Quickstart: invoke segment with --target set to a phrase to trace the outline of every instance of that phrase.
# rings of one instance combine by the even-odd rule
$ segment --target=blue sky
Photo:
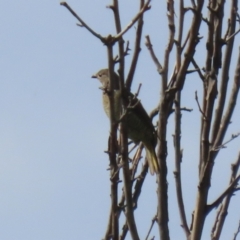
[[[90,76],[100,69],[107,66],[106,50],[102,43],[84,29],[76,26],[76,19],[57,1],[46,1],[9,0],[1,2],[0,13],[0,23],[1,35],[0,42],[1,64],[0,79],[0,226],[0,240],[55,240],[102,239],[106,228],[110,201],[108,163],[107,155],[103,151],[107,149],[107,140],[109,131],[108,120],[102,109],[100,84]],[[188,220],[190,222],[197,189],[197,175],[199,128],[198,124],[200,116],[193,94],[197,89],[201,100],[201,81],[193,73],[186,83],[183,100],[183,106],[194,109],[192,113],[183,113],[182,126],[184,156],[183,161],[183,177],[185,198]],[[140,94],[141,101],[149,113],[157,105],[159,98],[160,78],[144,44],[142,44],[141,56],[132,89],[133,92],[137,90],[139,83],[143,84]],[[68,2],[72,7],[90,26],[103,35],[114,33],[114,24],[111,11],[105,8],[111,1],[82,1],[72,0]],[[143,35],[150,34],[158,57],[162,61],[167,38],[167,31],[165,3],[161,6],[154,0],[151,10],[146,13]],[[148,175],[136,215],[141,240],[145,237],[156,210],[156,185],[154,177]],[[231,163],[235,161],[239,147],[239,140],[237,139],[221,152],[214,173],[212,186],[215,190],[210,193],[210,202],[224,189],[229,177]],[[169,152],[169,197],[171,237],[175,239],[185,239],[180,223],[176,202],[173,173],[174,165],[172,146],[173,118],[170,117],[168,134]],[[138,1],[123,0],[120,5],[123,15],[123,26],[127,24],[137,11]],[[240,214],[239,208],[235,208],[224,232],[224,239],[229,239],[236,229]],[[206,224],[205,236],[208,238],[215,212]],[[126,40],[130,40],[130,48],[133,48],[134,27],[126,35]],[[232,124],[228,136],[239,131],[239,125]],[[240,118],[239,109],[233,117],[233,124]],[[233,206],[239,202],[239,194],[233,198]],[[204,63],[205,56],[198,54],[199,62]],[[174,65],[174,54],[171,59],[171,71]],[[157,234],[158,230],[155,226],[152,234]],[[128,69],[131,55],[126,60]],[[233,72],[236,67],[233,62]]]

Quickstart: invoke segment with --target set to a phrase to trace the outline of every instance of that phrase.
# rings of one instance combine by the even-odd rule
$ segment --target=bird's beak
[[[95,74],[90,77],[92,78],[97,78],[97,76]]]

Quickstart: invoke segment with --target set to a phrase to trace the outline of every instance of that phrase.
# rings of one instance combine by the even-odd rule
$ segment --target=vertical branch
[[[118,190],[119,172],[117,163],[116,158],[117,148],[116,150],[117,142],[117,129],[118,125],[114,120],[114,97],[113,93],[114,79],[114,72],[113,51],[113,47],[111,43],[107,45],[108,55],[108,65],[110,77],[110,88],[109,92],[110,106],[110,128],[109,149],[110,164],[111,170],[111,207],[112,217],[111,215],[112,224],[111,222],[112,238],[114,240],[118,240],[119,231],[118,212]]]
[[[211,127],[212,118],[214,107],[215,100],[217,96],[217,77],[214,70],[213,69],[205,78],[205,84],[206,88],[204,92],[204,102],[205,100],[202,118],[201,137],[201,155],[200,176],[200,180],[201,182],[201,178],[204,173],[203,173],[208,157],[210,145],[209,138]]]
[[[213,47],[214,41],[213,42],[214,36],[214,22],[215,16],[214,11],[211,11],[211,9],[214,9],[216,5],[216,0],[212,0],[214,1],[209,1],[208,10],[209,8],[208,15],[207,25],[208,27],[208,36],[206,44],[207,55],[206,56],[205,70],[206,72],[210,72],[212,67],[212,63],[213,51],[214,45]]]
[[[174,16],[175,12],[174,11],[174,1],[172,0],[168,0],[167,3],[167,14],[168,20],[169,34],[169,38],[167,46],[165,50],[164,61],[162,73],[162,91],[164,92],[167,88],[168,77],[169,65],[169,60],[170,54],[172,50],[174,42],[175,29]]]
[[[124,51],[124,40],[122,36],[118,41],[119,57],[119,68],[118,72],[120,77],[120,88],[122,91],[124,84],[124,68],[125,64]],[[121,32],[122,31],[119,10],[118,0],[113,0],[113,4],[112,9],[114,13],[114,15],[116,30],[117,34]]]
[[[189,65],[192,60],[195,53],[195,48],[199,41],[199,30],[202,20],[202,9],[204,2],[205,1],[198,1],[198,5],[194,8],[194,13],[192,23],[190,29],[189,35],[187,48],[185,54],[184,53],[184,58],[178,73],[177,72],[176,80],[174,85],[174,89],[180,89],[183,87],[185,80],[187,70]]]
[[[112,215],[113,210],[112,212],[112,208],[111,206],[109,216],[107,229],[105,233],[105,235],[103,240],[111,240],[112,236],[112,219],[113,213]]]
[[[238,228],[236,232],[235,234],[234,232],[234,235],[233,240],[237,240],[237,236],[240,232],[240,220],[238,224]]]
[[[129,231],[133,240],[140,240],[137,229],[134,216],[134,212],[132,194],[132,184],[128,161],[128,151],[127,136],[126,132],[122,132],[122,128],[123,124],[121,124],[121,139],[124,144],[121,145],[121,152],[123,161],[122,165],[123,171],[124,189],[124,193],[126,201],[125,213]],[[125,139],[122,138],[125,137]]]
[[[220,208],[217,218],[216,226],[215,227],[211,237],[212,237],[213,240],[218,240],[220,237],[223,227],[227,214],[227,212],[230,202],[232,195],[233,197],[232,191],[230,191],[230,192],[226,197],[223,203]],[[235,179],[237,175],[238,169],[239,171],[240,161],[240,151],[237,160],[233,165],[232,163],[232,172],[229,184],[231,184]]]
[[[174,173],[175,179],[176,189],[178,205],[181,221],[181,227],[182,225],[184,231],[187,238],[188,239],[190,235],[190,231],[188,227],[187,222],[184,205],[182,192],[181,171],[182,154],[181,145],[181,109],[180,111],[181,103],[181,91],[177,91],[175,95],[175,132],[174,137],[175,159],[175,169]],[[181,0],[179,4],[179,22],[178,35],[178,39],[176,42],[177,49],[176,54],[176,72],[178,72],[180,68],[181,64],[182,44],[183,27],[184,19],[184,4],[183,0]]]
[[[134,214],[132,195],[132,186],[131,177],[129,169],[128,154],[128,136],[126,126],[125,124],[121,123],[120,130],[120,134],[121,142],[120,149],[122,160],[123,177],[124,185],[124,192],[126,203],[125,211],[126,219],[128,227],[129,230],[133,240],[139,240],[138,232],[137,229],[135,221]],[[123,97],[124,85],[124,61],[125,63],[124,54],[124,42],[123,37],[121,37],[118,42],[119,52],[119,60],[120,62],[119,67],[120,85],[120,89]],[[116,29],[117,33],[121,33],[121,24],[118,4],[118,0],[113,0],[113,7]],[[124,102],[123,100],[123,105],[125,105]],[[142,14],[140,18],[141,19],[142,18]]]
[[[201,160],[204,160],[204,165],[202,166],[199,186],[196,206],[193,227],[192,235],[192,239],[196,240],[200,239],[205,219],[206,215],[205,207],[207,202],[208,194],[210,186],[212,171],[214,163],[214,159],[215,159],[219,151],[218,146],[220,146],[222,142],[230,122],[231,117],[236,104],[236,101],[239,89],[240,69],[240,53],[239,56],[235,74],[233,87],[232,91],[232,95],[230,97],[229,105],[225,117],[221,121],[220,127],[218,130],[217,136],[212,144],[211,148],[204,150],[206,154],[207,158]],[[207,90],[206,109],[203,115],[207,116],[205,121],[207,127],[202,129],[204,136],[204,131],[209,131],[210,127],[206,120],[208,121],[212,120],[209,117],[213,109],[212,109],[214,97],[216,94],[216,78],[215,81],[213,76],[214,72],[212,72],[207,80],[208,86]],[[202,140],[206,141],[208,139],[204,138]],[[209,134],[205,132],[206,136]],[[205,142],[202,143],[205,144]]]
[[[180,92],[176,92],[175,103],[175,133],[174,138],[175,158],[175,171],[174,171],[176,186],[177,197],[178,203],[179,213],[180,211],[181,225],[182,226],[185,233],[187,238],[187,240],[190,235],[190,231],[188,227],[187,222],[184,205],[182,192],[181,171],[182,154],[181,145],[181,117],[180,102],[181,96]]]
[[[228,127],[231,121],[231,118],[236,105],[237,100],[239,92],[240,84],[240,49],[239,47],[239,51],[237,64],[233,83],[232,90],[230,97],[230,98],[225,115],[222,120],[221,122],[219,131],[217,136],[214,142],[213,146],[213,150],[212,152],[213,158],[217,158],[216,157],[219,151],[216,150],[221,144],[226,133]]]
[[[206,117],[205,113],[207,108],[207,103],[210,101],[207,101],[208,82],[207,79],[204,79],[203,90],[203,104],[202,108],[204,115],[202,115],[201,122],[201,137],[200,142],[201,140],[200,149],[199,170],[199,174],[201,174],[202,169],[204,165],[206,162],[209,149],[209,141],[210,127],[210,123]],[[206,75],[209,76],[210,72],[213,76],[216,73],[213,71],[211,73],[212,68],[214,47],[214,33],[215,26],[214,28],[215,18],[216,15],[214,10],[216,6],[216,0],[212,0],[214,1],[209,1],[208,10],[209,8],[208,15],[207,25],[208,27],[208,36],[206,44],[206,51],[207,49],[205,68]]]
[[[166,161],[167,155],[167,150],[166,131],[167,121],[169,114],[169,108],[172,104],[171,99],[169,100],[166,96],[166,94],[168,75],[169,59],[170,53],[172,49],[174,41],[175,28],[174,19],[174,0],[168,0],[167,3],[168,17],[169,35],[169,39],[167,47],[165,51],[164,63],[162,75],[162,86],[161,93],[162,97],[160,105],[159,117],[158,138],[158,148],[157,153],[159,164],[160,170],[160,174],[157,175],[158,191],[157,190],[158,196],[158,212],[157,210],[158,225],[161,239],[168,240],[170,239],[168,221],[169,221],[168,210],[168,195],[167,172],[167,165]]]
[[[184,1],[182,0],[180,0],[179,7],[179,19],[178,36],[178,40],[176,41],[177,49],[177,71],[179,70],[181,63],[182,44],[183,29],[184,23],[184,17],[185,13],[184,6]]]
[[[211,141],[212,143],[216,139],[221,121],[226,100],[226,96],[228,87],[229,76],[229,72],[231,61],[233,48],[235,37],[232,37],[228,42],[226,46],[225,54],[223,64],[221,79],[221,83],[220,87],[218,103],[217,107],[214,121],[212,134]],[[238,7],[238,0],[233,0],[235,1],[232,1],[230,16],[230,21],[229,19],[230,26],[228,34],[228,36],[230,36],[235,33],[236,23],[236,14]]]
[[[148,168],[148,163],[146,160],[139,175],[135,180],[135,184],[134,189],[132,200],[134,209],[136,209],[138,205],[138,200],[141,193],[142,187],[147,174]],[[122,233],[119,238],[119,240],[124,240],[126,236],[129,229],[128,227],[127,220],[122,229]],[[133,160],[133,162],[139,162],[139,161],[141,157],[141,152],[143,148],[143,144],[140,144],[140,145],[137,151]],[[132,173],[132,179],[131,179],[133,182],[134,173]],[[132,169],[133,171],[135,170],[133,169]]]
[[[131,63],[130,69],[127,78],[126,83],[126,87],[128,91],[131,91],[131,86],[133,79],[133,78],[137,64],[139,56],[141,49],[140,45],[141,45],[142,32],[143,22],[143,16],[142,14],[140,18],[139,18],[136,32],[135,43],[134,51],[133,56]],[[144,5],[144,0],[140,0],[140,9],[142,9]]]
[[[223,26],[222,24],[223,20],[223,16],[224,12],[223,13],[224,8],[225,0],[218,0],[215,9],[212,10],[215,12],[215,17],[214,32],[215,32],[214,36],[214,40],[213,59],[213,68],[216,74],[218,75],[218,72],[219,70],[222,66],[222,47],[224,43],[222,39],[222,30]]]

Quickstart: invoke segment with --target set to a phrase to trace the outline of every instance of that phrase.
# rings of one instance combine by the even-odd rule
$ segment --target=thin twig
[[[237,30],[237,31],[228,37],[227,38],[225,41],[227,43],[233,38],[240,32],[240,29]]]
[[[139,160],[141,157],[141,152],[143,148],[143,144],[140,144],[139,149],[136,151],[140,154],[136,153],[134,158],[133,161],[136,164],[133,164],[132,171],[132,177],[131,175],[132,181],[135,179],[136,179],[134,188],[133,197],[133,206],[135,210],[137,207],[138,199],[140,195],[142,187],[146,177],[148,170],[148,161],[145,161],[145,162],[142,168],[141,172],[138,177],[134,178],[134,175],[136,171],[136,168],[139,162]],[[129,229],[127,223],[125,222],[124,226],[123,226],[121,235],[119,240],[124,240]]]
[[[234,235],[233,240],[236,240],[237,238],[237,236],[240,232],[240,220],[238,226],[236,233]]]
[[[91,33],[96,37],[99,38],[103,43],[105,39],[101,35],[97,33],[84,22],[74,11],[68,4],[69,3],[63,2],[62,2],[59,4],[65,7],[71,12],[74,17],[78,19],[78,20],[81,24],[82,27],[84,27]]]
[[[188,33],[182,47],[181,46],[182,51],[183,51],[187,44],[189,39],[190,33],[189,31]]]
[[[230,122],[231,122],[231,118],[234,110],[236,106],[238,96],[239,92],[240,78],[240,48],[239,50],[237,64],[235,72],[235,74],[232,89],[232,90],[229,100],[230,98],[227,108],[226,106],[226,111],[225,116],[222,118],[221,123],[221,125],[218,121],[220,128],[218,126],[218,129],[215,129],[216,133],[215,134],[216,136],[213,140],[213,149],[217,148],[216,147],[221,145],[227,130]],[[213,158],[216,158],[217,154],[218,156],[219,151],[213,151]],[[215,124],[218,122],[217,121],[213,123]]]
[[[199,110],[200,111],[202,115],[205,120],[207,119],[205,115],[200,106],[198,99],[197,91],[195,91],[195,99],[197,103]]]
[[[153,218],[151,222],[151,224],[149,230],[145,239],[146,240],[148,240],[148,238],[154,225],[154,224],[157,220],[157,213]]]
[[[125,33],[135,24],[145,11],[146,11],[150,9],[150,5],[149,5],[151,0],[148,0],[141,9],[132,20],[122,31],[118,33],[114,36],[108,35],[106,38],[97,33],[84,22],[73,10],[66,2],[61,2],[60,5],[64,6],[71,12],[74,17],[76,17],[83,27],[84,27],[91,33],[96,37],[100,39],[104,44],[111,42],[112,44],[120,40]]]
[[[167,0],[167,12],[169,32],[169,36],[167,45],[165,49],[164,60],[161,84],[161,90],[162,94],[161,99],[159,119],[159,125],[157,133],[158,137],[158,147],[157,154],[160,172],[157,176],[157,182],[158,186],[157,193],[158,207],[157,211],[158,221],[158,226],[160,234],[160,239],[168,240],[170,239],[169,230],[169,226],[168,222],[169,220],[168,197],[167,168],[168,170],[167,161],[167,129],[167,123],[170,111],[172,108],[174,94],[170,93],[166,93],[168,82],[169,60],[174,44],[175,28],[174,16],[175,12],[174,7],[174,0]]]
[[[206,212],[207,214],[211,212],[210,211],[214,208],[218,207],[219,205],[227,195],[232,194],[236,191],[240,190],[235,188],[238,183],[238,182],[240,179],[240,175],[238,175],[234,180],[222,194],[211,204],[210,204],[205,208],[207,209]]]
[[[199,75],[199,76],[204,83],[204,76],[201,71],[199,67],[194,58],[192,58],[192,63],[193,65],[196,69]]]
[[[188,69],[186,72],[186,74],[189,74],[194,73],[199,71],[198,67],[197,69]]]
[[[135,210],[137,207],[138,199],[141,193],[141,190],[147,174],[148,170],[148,162],[149,161],[145,160],[144,164],[143,164],[141,172],[137,178],[135,179],[137,179],[134,187],[133,199],[133,203]]]
[[[134,95],[134,98],[137,98],[140,92],[142,85],[142,83],[140,83],[138,87],[137,91]]]
[[[226,148],[226,145],[230,142],[232,141],[240,135],[240,133],[236,133],[238,134],[232,134],[231,138],[219,146],[218,146],[214,149],[213,150],[213,151],[217,151],[221,149],[222,148]]]
[[[120,90],[122,94],[124,86],[124,81],[125,77],[124,74],[125,60],[124,41],[123,37],[120,37],[118,41],[119,62],[119,67],[118,71],[120,80]],[[121,32],[122,30],[120,16],[119,9],[118,0],[113,0],[113,4],[111,7],[112,11],[113,9],[115,23],[116,29],[117,34]],[[129,43],[127,43],[126,51],[127,53]],[[126,142],[123,142],[124,145],[126,145]],[[123,132],[127,132],[124,130],[123,128]]]
[[[144,5],[142,8],[132,20],[123,30],[114,37],[115,41],[118,41],[131,27],[135,24],[145,11],[149,10],[150,9],[150,5],[149,5],[151,0],[148,0]]]
[[[142,30],[143,28],[143,14],[142,14],[138,21],[136,33],[135,38],[135,43],[134,48],[133,55],[129,71],[126,81],[126,87],[128,91],[130,91],[135,71],[139,57],[139,56],[141,49]],[[144,5],[144,0],[140,0],[140,9],[142,9]]]
[[[180,110],[183,111],[192,112],[194,110],[189,108],[183,107],[181,107]]]
[[[111,234],[113,238],[113,239],[117,239],[119,234],[119,228],[118,209],[118,193],[119,173],[119,169],[117,163],[116,157],[117,153],[117,131],[118,125],[115,121],[114,111],[115,101],[113,94],[109,94],[110,110],[110,126],[109,147],[109,156],[111,171],[111,179],[110,177],[111,185],[111,211],[112,215],[111,230],[112,230]],[[108,61],[109,76],[110,80],[109,92],[111,93],[115,90],[113,88],[114,86],[114,81],[113,83],[114,75],[114,71],[113,50],[113,46],[111,45],[107,45]]]
[[[126,47],[124,51],[123,56],[123,58],[126,56],[130,54],[128,53],[131,49],[129,47],[129,41],[126,42]],[[114,59],[114,63],[118,63],[121,62],[122,58],[122,57],[119,57],[119,55],[116,55]],[[119,75],[120,77],[120,74]]]
[[[221,84],[219,88],[219,95],[214,122],[215,123],[213,123],[211,140],[212,144],[215,140],[216,142],[217,135],[219,135],[219,126],[223,124],[221,124],[223,113],[225,106],[227,103],[226,99],[228,90],[229,80],[229,73],[231,64],[231,60],[233,51],[234,42],[235,38],[231,38],[226,46],[225,54],[222,65]],[[226,36],[231,35],[235,32],[236,26],[236,9],[238,9],[238,1],[232,1],[231,4],[230,18],[228,22],[228,29],[226,35]],[[219,138],[219,142],[215,145],[220,145],[222,140],[222,136],[220,140]]]
[[[239,189],[237,188],[235,183],[235,190],[234,188],[231,192],[230,190],[229,193],[226,197],[219,210],[215,221],[214,227],[212,230],[212,239],[217,240],[218,240],[221,234],[225,220],[230,202],[231,198],[233,195],[233,191],[237,191]],[[240,163],[240,153],[239,151],[238,157],[235,163],[233,164],[232,165],[231,169],[232,171],[230,179],[230,186],[236,180],[236,176],[239,169]]]
[[[219,222],[220,216],[223,206],[222,204],[221,204],[217,212],[215,220],[211,231],[211,239],[214,240],[214,234],[217,228]]]
[[[154,63],[155,63],[155,64],[157,68],[158,73],[161,74],[162,74],[163,68],[161,64],[156,56],[154,51],[152,45],[149,35],[147,35],[146,38],[146,42],[145,44],[149,51]]]
[[[133,211],[134,211],[133,207],[132,194],[132,186],[129,166],[128,155],[128,139],[127,130],[125,124],[120,123],[120,129],[121,145],[120,149],[121,149],[122,164],[123,174],[123,183],[124,195],[126,203],[125,211],[126,219],[127,224],[131,234],[132,239],[135,240],[139,240],[138,232]],[[119,46],[120,67],[119,69],[120,85],[120,89],[123,93],[124,83],[124,47],[124,41],[122,38],[123,34],[129,29],[130,29],[132,25],[131,24],[127,27],[130,27],[124,31],[122,31],[121,26],[119,10],[118,4],[118,0],[114,0],[113,3],[115,22],[117,34],[114,38],[114,41],[118,40]]]
[[[181,221],[181,225],[184,231],[187,238],[190,236],[190,231],[187,222],[185,208],[183,198],[182,189],[181,172],[182,152],[183,152],[181,148],[181,113],[180,106],[181,100],[181,94],[182,93],[178,92],[176,94],[174,104],[175,102],[175,132],[174,139],[175,159],[175,170],[174,172],[176,189],[178,205]]]
[[[193,8],[196,8],[196,4],[194,0],[191,0],[191,1]]]

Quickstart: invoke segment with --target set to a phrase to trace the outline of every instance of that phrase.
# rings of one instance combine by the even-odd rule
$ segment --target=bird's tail
[[[160,170],[159,166],[158,161],[155,150],[153,147],[154,146],[146,146],[145,144],[146,156],[147,158],[150,171],[151,174],[154,175],[154,173],[158,174]]]

